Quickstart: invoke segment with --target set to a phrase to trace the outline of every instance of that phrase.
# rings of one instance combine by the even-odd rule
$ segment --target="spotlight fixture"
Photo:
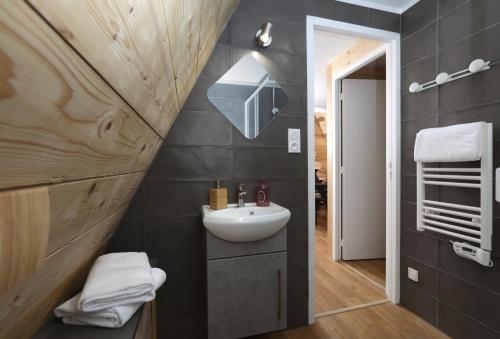
[[[262,47],[268,47],[271,43],[272,41],[271,30],[273,26],[272,23],[268,22],[263,24],[256,34],[256,40],[259,46]]]

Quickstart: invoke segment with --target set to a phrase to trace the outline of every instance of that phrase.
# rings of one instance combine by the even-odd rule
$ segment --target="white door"
[[[341,120],[341,168],[341,193],[342,199],[341,226],[342,260],[372,259],[385,257],[386,207],[385,189],[386,185],[385,164],[386,131],[385,126],[385,80],[357,80],[343,79],[342,83]]]

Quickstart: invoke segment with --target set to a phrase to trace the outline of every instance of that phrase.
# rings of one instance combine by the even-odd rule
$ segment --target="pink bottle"
[[[256,192],[256,196],[255,200],[257,206],[265,207],[270,205],[270,198],[269,187],[264,180],[260,180],[257,186]]]

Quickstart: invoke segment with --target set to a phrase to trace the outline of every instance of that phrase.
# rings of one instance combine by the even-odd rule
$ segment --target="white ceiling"
[[[341,53],[354,44],[359,38],[330,32],[315,30],[314,33],[314,41],[315,85],[315,104],[316,110],[326,110],[326,66],[335,56]]]
[[[344,2],[352,4],[376,9],[395,13],[400,14],[407,10],[420,0],[336,0],[339,1]]]

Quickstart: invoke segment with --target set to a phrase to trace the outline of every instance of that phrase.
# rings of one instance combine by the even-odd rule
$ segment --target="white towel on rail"
[[[123,253],[112,253],[100,256],[94,264],[88,276],[77,305],[78,309],[85,312],[97,311],[111,308],[117,306],[138,302],[145,302],[153,300],[155,296],[154,282],[149,261],[147,255],[141,252],[125,252]]]
[[[135,313],[139,309],[143,303],[141,302],[133,303],[126,305],[118,306],[104,310],[92,312],[83,312],[78,310],[77,305],[81,293],[78,293],[77,295],[63,303],[55,309],[55,313],[56,317],[61,318],[65,324],[76,325],[95,326],[113,328],[122,327]],[[164,271],[153,267],[152,272],[156,291],[166,280],[166,275]]]
[[[417,162],[450,162],[473,161],[480,160],[482,152],[481,139],[482,141],[482,127],[485,122],[472,123],[449,126],[450,127],[434,128],[424,129],[417,133],[414,151],[414,160]]]

